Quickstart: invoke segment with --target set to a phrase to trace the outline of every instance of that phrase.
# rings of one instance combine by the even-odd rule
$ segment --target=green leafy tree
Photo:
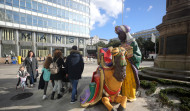
[[[105,47],[106,47],[106,44],[102,41],[97,42],[99,43],[94,44],[94,46]]]
[[[106,47],[112,47],[110,46],[114,47],[117,47],[121,45],[121,42],[118,40],[110,40],[108,44],[107,43]]]

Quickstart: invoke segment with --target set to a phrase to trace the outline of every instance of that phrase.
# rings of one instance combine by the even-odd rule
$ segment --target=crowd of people
[[[51,100],[54,100],[55,93],[57,93],[57,99],[60,99],[62,96],[62,92],[65,90],[62,90],[63,86],[63,84],[67,84],[69,83],[71,84],[70,88],[72,88],[71,101],[71,103],[75,103],[77,99],[77,87],[79,80],[81,77],[84,67],[84,62],[82,56],[78,50],[77,51],[77,46],[73,46],[69,56],[67,58],[63,58],[63,56],[61,50],[58,50],[58,49],[54,51],[53,57],[50,55],[48,55],[44,62],[42,70],[42,74],[40,78],[38,89],[43,89],[44,91],[43,97],[41,98],[45,100],[47,98],[46,94],[49,81],[51,81],[53,87],[52,88]],[[25,59],[17,74],[18,80],[18,84],[17,82],[16,89],[20,85],[21,79],[22,78],[26,78],[26,80],[25,82],[28,87],[33,87],[36,85],[34,84],[37,80],[38,75],[39,77],[38,70],[38,62],[33,51],[30,51],[29,50],[28,55]],[[26,71],[25,69],[26,67]]]

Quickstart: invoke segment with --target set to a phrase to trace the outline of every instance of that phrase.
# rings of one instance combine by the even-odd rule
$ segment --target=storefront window
[[[64,37],[60,35],[53,35],[52,42],[55,44],[64,44]]]
[[[2,55],[0,56],[5,57],[9,56],[9,57],[17,55],[16,54],[16,46],[11,44],[2,44],[2,48],[1,52],[2,50]]]
[[[50,35],[48,34],[41,33],[37,33],[36,36],[37,42],[46,43],[50,43]]]
[[[32,48],[31,46],[20,46],[20,53],[21,57],[27,57],[29,51],[33,49]]]
[[[3,29],[3,38],[1,39],[6,40],[13,40],[11,41],[15,40],[14,35],[14,30],[10,29]]]
[[[66,44],[74,45],[78,45],[76,43],[76,38],[74,37],[67,37],[66,40]]]
[[[32,33],[27,31],[20,31],[19,36],[19,40],[22,41],[32,41]]]
[[[37,50],[37,57],[47,57],[49,55],[47,54],[51,54],[49,52],[49,48],[45,47],[38,47]]]

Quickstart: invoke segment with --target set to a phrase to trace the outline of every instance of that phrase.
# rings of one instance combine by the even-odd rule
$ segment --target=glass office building
[[[0,0],[0,57],[4,57],[7,55],[13,55],[19,56],[26,57],[28,51],[33,50],[37,57],[43,57],[49,55],[47,54],[52,54],[55,49],[61,49],[64,55],[65,56],[69,55],[70,50],[73,45],[77,45],[82,54],[85,56],[86,50],[86,41],[90,36],[90,0]]]
[[[147,39],[152,37],[152,33],[158,38],[160,34],[159,33],[155,28],[150,29],[144,30],[130,34],[135,38],[136,38],[136,39],[140,37],[146,40],[147,40]]]

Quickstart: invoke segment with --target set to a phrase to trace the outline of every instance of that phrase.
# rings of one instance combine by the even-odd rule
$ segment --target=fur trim
[[[79,54],[81,53],[77,50],[71,50],[70,54],[75,53]]]

